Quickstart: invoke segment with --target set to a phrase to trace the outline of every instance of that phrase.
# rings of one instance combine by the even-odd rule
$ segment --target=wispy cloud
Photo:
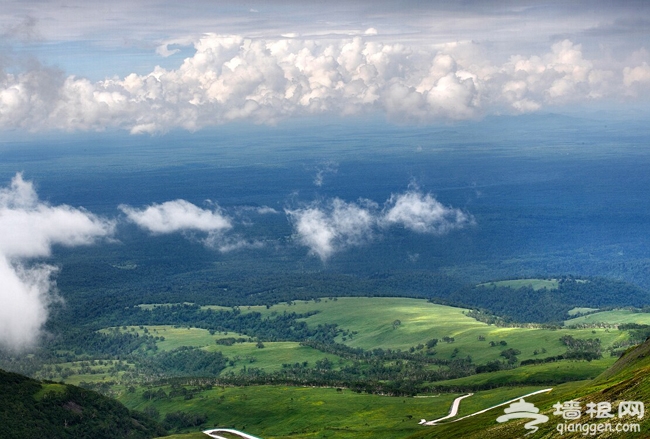
[[[385,203],[381,210],[377,204],[367,200],[349,203],[337,198],[327,202],[319,202],[297,209],[287,209],[286,212],[293,226],[296,239],[300,244],[309,248],[310,253],[325,261],[338,252],[350,247],[362,245],[372,240],[375,236],[388,231],[390,227],[399,225],[415,233],[442,235],[475,223],[471,215],[458,209],[445,206],[438,201],[430,194],[422,193],[417,187],[413,187],[406,192],[392,195]]]
[[[200,240],[206,246],[217,250],[223,253],[246,248],[259,248],[263,246],[261,242],[244,238],[238,234],[231,234],[227,233],[234,227],[232,219],[217,205],[211,209],[203,209],[185,200],[180,199],[159,204],[155,204],[139,209],[126,205],[117,206],[126,216],[128,221],[133,222],[141,228],[155,235],[182,232],[203,232],[206,236]],[[251,210],[259,214],[278,213],[274,209],[263,207],[248,208],[242,207],[237,210]]]
[[[0,189],[0,281],[3,285],[0,289],[0,346],[12,349],[22,349],[35,343],[47,318],[49,305],[56,297],[52,275],[56,270],[54,266],[43,264],[26,264],[29,259],[49,256],[53,245],[75,246],[93,244],[98,238],[110,236],[114,230],[114,223],[96,216],[82,209],[73,208],[65,205],[51,206],[39,200],[32,183],[24,180],[21,174],[17,174],[13,179],[10,187]]]
[[[340,199],[336,198],[325,204],[320,203],[302,208],[286,211],[293,225],[298,242],[309,248],[311,253],[317,256],[322,260],[326,260],[336,252],[348,247],[362,244],[371,238],[374,224],[376,220],[371,209],[354,203],[347,203]]]
[[[222,213],[218,207],[213,210],[203,209],[182,199],[155,204],[141,209],[134,208],[124,204],[117,207],[126,215],[128,219],[144,229],[154,234],[167,234],[182,231],[191,230],[214,233],[221,233],[233,227],[230,219]]]
[[[445,206],[429,194],[425,194],[416,189],[412,189],[407,192],[391,196],[386,205],[380,222],[385,225],[400,225],[416,233],[443,234],[472,224],[474,220],[472,216],[458,209]]]
[[[334,174],[338,171],[338,167],[336,163],[331,161],[329,161],[317,167],[317,172],[314,178],[313,183],[316,187],[321,187],[324,183],[325,176],[329,174]]]

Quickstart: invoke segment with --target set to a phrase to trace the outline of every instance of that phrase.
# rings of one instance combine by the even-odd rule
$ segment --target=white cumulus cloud
[[[316,203],[302,208],[285,210],[293,227],[295,236],[298,242],[309,249],[310,253],[325,261],[336,253],[350,247],[362,245],[370,241],[376,236],[388,230],[391,226],[400,225],[412,232],[439,235],[474,224],[474,220],[471,215],[455,208],[445,206],[429,194],[424,194],[416,187],[406,192],[391,196],[385,203],[381,210],[378,205],[368,200],[361,200],[357,203],[344,201],[338,198],[325,202]]]
[[[416,190],[411,190],[405,193],[392,196],[387,202],[381,222],[386,225],[400,225],[414,232],[420,233],[441,234],[472,224],[473,218],[459,209],[447,207],[428,194],[424,194]]]
[[[126,215],[128,220],[154,235],[196,231],[206,233],[206,237],[200,240],[206,246],[217,250],[223,253],[246,248],[258,248],[263,247],[263,243],[253,240],[247,240],[237,234],[227,234],[233,227],[233,221],[217,206],[211,210],[201,208],[185,200],[179,199],[158,204],[153,204],[144,208],[140,209],[125,205],[117,206]],[[263,207],[254,209],[258,214],[277,213],[274,209]]]
[[[360,206],[355,203],[347,203],[340,199],[336,198],[324,205],[313,205],[308,207],[292,210],[285,210],[293,224],[295,233],[299,242],[310,249],[310,252],[324,261],[338,251],[351,246],[362,244],[371,238],[374,224],[376,220],[370,209]]]
[[[121,128],[135,134],[164,132],[177,127],[190,130],[241,120],[271,124],[287,118],[323,114],[343,116],[380,111],[390,119],[417,123],[475,118],[491,113],[536,111],[546,106],[589,102],[594,99],[618,99],[631,88],[647,87],[647,65],[628,67],[609,64],[586,58],[581,45],[568,40],[555,43],[546,52],[526,55],[514,54],[505,62],[488,61],[484,48],[472,42],[432,45],[382,41],[371,33],[366,35],[310,39],[306,37],[248,38],[243,35],[206,34],[193,42],[195,53],[175,68],[156,67],[147,74],[132,73],[95,82],[75,76],[65,77],[61,71],[40,67],[25,71],[0,71],[0,129],[22,129],[98,130]],[[157,49],[164,55],[172,54],[175,49],[166,43]],[[168,43],[187,44],[190,40],[179,38]]]
[[[39,200],[32,183],[24,180],[21,174],[17,174],[13,179],[10,187],[0,190],[0,346],[16,350],[28,347],[36,342],[48,315],[48,307],[52,300],[56,300],[52,275],[56,271],[55,267],[44,264],[36,265],[28,264],[28,259],[49,256],[53,245],[77,246],[91,244],[99,238],[111,235],[114,230],[114,223],[98,217],[82,209],[77,209],[65,205],[51,206]]]
[[[166,234],[180,231],[191,230],[206,232],[222,232],[232,227],[230,219],[222,214],[218,209],[212,210],[202,209],[193,204],[181,199],[155,204],[142,209],[138,209],[125,205],[120,205],[119,209],[126,214],[127,218],[142,228],[154,234]]]

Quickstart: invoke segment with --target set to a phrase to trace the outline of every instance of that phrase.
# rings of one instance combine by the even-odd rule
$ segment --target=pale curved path
[[[217,433],[230,433],[238,436],[245,439],[261,439],[251,435],[237,430],[225,428],[218,428],[216,429],[212,429],[203,431],[203,433],[215,439],[228,439],[221,436]]]
[[[451,418],[455,417],[457,415],[460,403],[462,399],[469,397],[473,395],[473,392],[465,395],[458,397],[453,401],[448,415],[447,416],[430,421],[427,421],[423,419],[420,422],[420,424],[425,425],[434,425],[438,422]]]
[[[550,392],[553,388],[547,388],[520,396],[507,401],[487,408],[482,410],[451,421],[451,422],[455,422],[480,414],[484,413],[495,408],[503,406],[527,397],[542,393]],[[464,395],[455,399],[452,404],[449,415],[445,416],[445,417],[430,421],[427,421],[423,419],[420,422],[421,425],[435,425],[439,422],[453,417],[457,414],[459,406],[461,400],[472,395],[474,395],[472,393]]]

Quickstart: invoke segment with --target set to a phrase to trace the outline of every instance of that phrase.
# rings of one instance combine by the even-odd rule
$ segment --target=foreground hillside
[[[540,409],[540,414],[548,416],[549,420],[539,425],[539,431],[530,434],[530,438],[555,438],[563,430],[561,437],[566,438],[592,437],[605,438],[650,438],[650,420],[643,410],[622,415],[618,411],[619,404],[629,402],[642,402],[646,407],[650,398],[650,338],[640,345],[630,349],[612,366],[595,379],[585,383],[569,383],[557,386],[550,392],[525,399]],[[504,414],[504,405],[476,416],[436,426],[427,427],[427,430],[409,437],[411,439],[440,438],[497,439],[521,437],[530,431],[523,426],[532,419],[510,421],[502,423],[495,422],[497,418]],[[577,401],[581,408],[581,417],[575,420],[566,420],[560,415],[556,415],[553,405],[559,402],[564,403],[570,401]],[[588,404],[611,403],[611,418],[598,418],[587,413]],[[637,424],[637,431],[626,431],[633,424]],[[607,424],[611,424],[613,431],[609,431]],[[579,431],[577,424],[583,425]]]
[[[63,438],[80,439],[114,438],[143,439],[164,434],[164,430],[149,418],[137,412],[129,410],[120,403],[91,391],[68,385],[40,382],[21,375],[0,370],[0,438],[7,439],[46,438],[53,439]]]

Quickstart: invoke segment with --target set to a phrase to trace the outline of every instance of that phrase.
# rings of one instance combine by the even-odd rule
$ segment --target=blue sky
[[[0,12],[0,129],[24,131],[99,131],[116,128],[134,133],[163,133],[175,127],[191,131],[241,120],[267,124],[308,116],[348,117],[376,113],[395,123],[427,124],[480,118],[494,114],[515,114],[595,108],[638,108],[646,103],[650,86],[650,6],[644,1],[515,1],[422,2],[418,1],[331,1],[323,2],[271,1],[116,1],[110,2],[82,1],[5,1]]]

